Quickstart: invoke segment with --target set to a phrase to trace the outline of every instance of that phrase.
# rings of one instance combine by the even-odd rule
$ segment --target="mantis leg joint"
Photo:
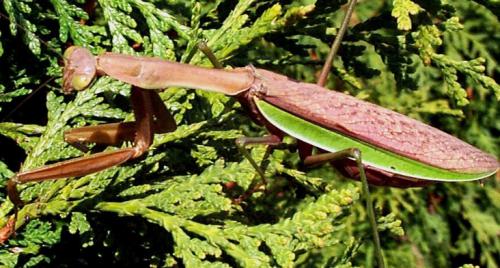
[[[361,151],[357,148],[350,148],[350,155],[351,153],[353,157],[357,159],[355,160],[361,159]]]

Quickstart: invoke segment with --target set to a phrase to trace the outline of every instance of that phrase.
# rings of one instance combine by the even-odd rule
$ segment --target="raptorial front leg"
[[[350,158],[354,159],[359,170],[359,174],[361,182],[362,182],[363,194],[366,201],[366,207],[372,231],[373,240],[375,245],[378,267],[385,267],[377,226],[373,205],[370,195],[369,186],[362,161],[362,157],[360,149],[355,148],[350,148],[338,152],[330,153],[326,153],[314,155],[309,156],[304,159],[304,164],[310,166],[341,159]]]
[[[145,92],[151,97],[152,111],[154,116],[153,129],[154,133],[161,134],[175,131],[177,126],[174,118],[170,112],[167,109],[165,105],[161,99],[158,93],[150,90]]]
[[[97,153],[89,156],[77,158],[65,161],[18,173],[8,181],[7,189],[9,198],[16,206],[22,206],[23,204],[19,196],[16,186],[23,183],[47,180],[48,179],[58,179],[62,178],[83,176],[89,174],[100,171],[107,168],[121,164],[132,158],[136,155],[136,151],[134,147],[108,152]]]
[[[125,141],[134,141],[137,127],[135,121],[131,122],[125,122],[104,124],[93,126],[88,126],[72,129],[65,132],[64,135],[65,141],[77,148],[83,151],[87,151],[86,144],[91,143],[110,145],[118,145]],[[173,117],[166,108],[157,92],[147,90],[142,93],[150,99],[152,110],[152,114],[154,115],[153,128],[153,132],[158,134],[170,132],[176,130],[176,124]]]
[[[118,145],[125,141],[133,141],[135,136],[136,128],[136,122],[123,122],[119,123],[104,124],[93,126],[88,126],[67,130],[64,134],[64,141],[76,148],[84,152],[88,151],[87,144],[92,143],[107,145]]]
[[[165,132],[175,129],[175,124],[172,117],[166,114],[162,108],[158,106],[160,100],[156,92],[149,91],[134,87],[131,93],[131,100],[136,122],[115,124],[109,124],[104,126],[89,128],[77,132],[87,142],[97,137],[96,133],[108,133],[110,138],[103,141],[110,143],[120,142],[120,138],[129,139],[133,138],[134,146],[110,152],[104,152],[60,162],[54,164],[31,170],[17,173],[14,177],[9,180],[7,189],[9,197],[15,207],[15,215],[12,219],[15,223],[18,207],[23,205],[16,186],[23,183],[51,179],[57,179],[69,177],[82,176],[103,170],[107,168],[121,164],[131,159],[137,158],[147,151],[153,140],[153,132]],[[0,230],[0,242],[4,241],[14,232],[15,224],[9,221],[9,224]],[[165,119],[167,123],[155,123],[155,116],[157,121]],[[122,132],[121,128],[126,128]]]
[[[87,156],[64,161],[32,170],[17,173],[14,177],[10,179],[8,190],[9,197],[15,205],[23,205],[17,193],[16,185],[28,182],[87,175],[122,163],[126,161],[140,156],[146,151],[152,142],[153,135],[154,117],[155,113],[153,107],[154,98],[151,91],[142,90],[138,88],[133,88],[131,94],[131,100],[136,122],[113,124],[109,124],[102,126],[89,127],[78,130],[76,135],[81,135],[85,142],[92,141],[102,133],[109,134],[106,139],[96,141],[107,143],[119,143],[120,137],[126,139],[133,139],[134,143],[134,147],[120,149],[115,151],[99,153]]]

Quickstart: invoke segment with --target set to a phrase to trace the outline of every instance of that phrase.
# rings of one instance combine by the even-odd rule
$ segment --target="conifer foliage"
[[[240,203],[232,202],[260,179],[252,166],[237,150],[233,140],[242,136],[264,136],[266,131],[252,122],[237,102],[223,95],[184,88],[170,88],[159,94],[178,124],[177,131],[155,136],[153,147],[141,158],[107,170],[79,178],[25,184],[18,187],[25,205],[19,212],[17,234],[0,247],[0,263],[7,267],[111,265],[145,267],[275,267],[374,266],[374,250],[359,183],[344,178],[327,165],[309,169],[302,168],[294,149],[255,146],[250,153],[264,168],[269,181],[265,192],[257,192]],[[146,55],[201,66],[211,66],[210,61],[196,47],[204,40],[227,69],[250,64],[285,74],[298,80],[314,82],[343,16],[345,1],[283,0],[148,1],[142,0],[3,0],[0,6],[0,103],[0,180],[3,186],[16,172],[116,147],[93,146],[85,153],[64,143],[63,132],[74,127],[133,120],[129,103],[130,85],[105,77],[99,78],[89,89],[68,97],[61,93],[62,53],[69,45],[85,46],[95,54],[110,51],[136,55]],[[497,1],[450,1],[375,0],[358,2],[328,82],[328,87],[381,105],[434,125],[496,155],[500,154],[498,121],[500,38],[499,5]],[[386,263],[391,267],[497,267],[500,253],[500,189],[494,177],[483,183],[438,184],[421,189],[373,188],[373,192]],[[0,226],[4,226],[14,211],[3,189],[0,194]],[[286,139],[287,144],[293,148],[294,140]]]

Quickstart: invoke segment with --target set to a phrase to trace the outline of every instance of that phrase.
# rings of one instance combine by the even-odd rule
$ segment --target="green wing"
[[[436,181],[463,181],[478,180],[493,175],[497,171],[481,173],[462,173],[434,167],[380,148],[370,144],[348,137],[339,133],[314,124],[280,109],[262,100],[255,99],[256,104],[260,112],[268,121],[281,130],[289,135],[301,140],[314,146],[330,152],[334,152],[349,148],[358,148],[362,152],[363,164],[374,167],[382,170],[401,175],[418,179]]]

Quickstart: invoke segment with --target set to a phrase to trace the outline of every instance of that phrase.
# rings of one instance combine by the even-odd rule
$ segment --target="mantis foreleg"
[[[97,126],[73,131],[72,136],[74,138],[80,135],[78,142],[91,142],[114,143],[126,139],[133,139],[134,143],[133,147],[125,148],[110,152],[104,152],[65,161],[35,169],[17,173],[14,177],[9,180],[7,188],[9,197],[15,207],[15,216],[19,207],[23,205],[22,201],[17,190],[17,185],[29,182],[70,177],[82,176],[96,172],[114,166],[121,164],[129,160],[140,156],[147,151],[152,142],[154,132],[165,132],[175,130],[175,122],[164,106],[157,93],[149,90],[143,90],[134,86],[131,95],[132,105],[136,121],[135,122],[119,124],[109,124],[101,127]],[[3,230],[6,234],[0,236],[0,240],[6,239],[14,230]],[[108,139],[99,139],[95,137],[97,137],[109,135]],[[15,228],[15,224],[9,224],[10,228]],[[13,217],[15,222],[16,216]]]
[[[64,136],[65,141],[75,147],[84,151],[87,151],[85,144],[90,143],[94,143],[108,145],[118,145],[125,141],[134,141],[137,130],[137,125],[135,121],[130,122],[125,122],[104,124],[93,126],[88,126],[72,129],[65,131]],[[166,133],[175,130],[176,126],[175,121],[171,114],[168,111],[157,93],[152,90],[147,93],[152,103],[152,114],[154,115],[153,128],[153,133]]]

